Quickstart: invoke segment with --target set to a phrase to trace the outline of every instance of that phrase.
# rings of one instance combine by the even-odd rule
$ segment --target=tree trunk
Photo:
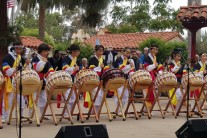
[[[44,41],[45,35],[45,7],[46,5],[45,4],[40,2],[39,5],[40,6],[39,11],[39,39],[43,41]]]
[[[2,61],[3,57],[7,54],[7,1],[5,0],[0,0],[0,70],[2,70]]]

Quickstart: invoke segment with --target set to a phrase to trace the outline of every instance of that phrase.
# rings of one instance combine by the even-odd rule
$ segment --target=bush
[[[24,28],[22,32],[19,34],[22,36],[30,36],[37,37],[38,39],[39,34],[39,30],[38,29],[34,29]],[[53,37],[51,36],[47,33],[45,33],[45,37],[44,42],[54,47],[55,47],[55,45]]]
[[[157,58],[160,63],[163,63],[164,62],[166,58],[170,56],[173,49],[175,48],[179,48],[183,49],[182,54],[185,59],[187,59],[187,53],[188,55],[186,48],[187,48],[187,44],[184,42],[180,42],[176,41],[168,42],[167,43],[162,40],[158,38],[152,38],[154,37],[150,38],[143,42],[139,45],[139,50],[142,51],[143,51],[144,47],[150,47],[151,44],[155,44],[159,46],[159,51],[157,55]]]

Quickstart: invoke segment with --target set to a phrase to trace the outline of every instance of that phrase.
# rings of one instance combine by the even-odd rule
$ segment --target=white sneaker
[[[2,122],[3,124],[6,123],[6,119],[2,118]]]

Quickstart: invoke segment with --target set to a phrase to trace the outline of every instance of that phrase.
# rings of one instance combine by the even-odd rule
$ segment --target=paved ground
[[[90,118],[89,120],[85,120],[83,124],[79,122],[74,117],[74,125],[78,125],[99,124],[106,124],[106,125],[110,138],[127,138],[125,137],[132,138],[130,137],[137,138],[135,137],[144,138],[175,138],[175,132],[181,125],[185,123],[186,119],[184,114],[175,119],[172,114],[167,114],[166,118],[162,120],[160,113],[158,112],[153,112],[153,116],[150,120],[145,116],[144,116],[138,119],[140,120],[135,120],[132,115],[128,116],[126,120],[127,121],[122,121],[122,118],[118,117],[111,122],[108,121],[108,118],[106,114],[101,115],[100,123],[96,123],[94,118]],[[72,125],[66,120],[64,120],[57,125],[59,126],[54,126],[52,120],[48,120],[50,121],[44,121],[41,125],[40,127],[36,127],[35,121],[31,124],[27,123],[23,123],[22,133],[22,137],[25,138],[48,138],[55,137],[61,126]],[[4,129],[0,130],[0,138],[12,138],[17,137],[16,121],[14,120],[13,120],[10,126],[4,124]],[[109,104],[112,110],[113,108],[114,110],[114,104],[113,99],[109,99]],[[135,104],[139,107],[141,105],[137,104]],[[203,117],[206,118],[207,114]],[[56,111],[59,112],[58,108]]]

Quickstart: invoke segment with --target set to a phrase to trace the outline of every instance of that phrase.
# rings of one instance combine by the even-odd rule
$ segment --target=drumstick
[[[58,65],[55,69],[56,72],[58,68]]]

